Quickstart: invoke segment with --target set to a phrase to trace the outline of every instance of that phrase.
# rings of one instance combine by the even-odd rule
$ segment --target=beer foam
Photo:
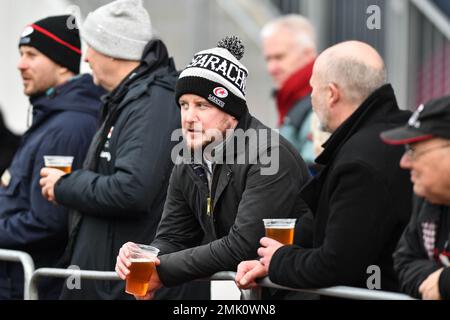
[[[267,229],[294,229],[294,225],[290,226],[290,225],[285,226],[287,225],[279,226],[275,225],[271,225],[271,226],[264,227]]]
[[[132,258],[129,260],[133,263],[143,263],[154,262],[154,260],[150,258]]]

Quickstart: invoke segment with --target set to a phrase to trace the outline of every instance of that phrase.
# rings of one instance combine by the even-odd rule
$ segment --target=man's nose
[[[271,74],[273,76],[277,73],[278,69],[278,64],[274,61],[271,61],[267,62],[267,69],[270,75]]]
[[[400,167],[404,169],[410,169],[412,166],[412,161],[410,155],[409,156],[408,152],[405,152],[402,157],[400,161]]]
[[[23,57],[21,57],[18,63],[17,68],[22,71],[23,70],[27,69],[28,67],[28,63],[27,63],[25,58]]]
[[[194,122],[199,119],[198,118],[197,114],[195,110],[195,107],[191,106],[188,106],[190,107],[183,111],[184,120],[188,122]]]

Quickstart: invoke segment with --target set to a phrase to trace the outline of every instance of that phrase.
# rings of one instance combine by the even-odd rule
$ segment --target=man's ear
[[[234,116],[230,116],[228,119],[228,127],[230,128],[234,128],[238,122],[238,121]]]
[[[341,97],[340,96],[340,90],[338,86],[334,83],[329,83],[328,86],[329,91],[328,95],[329,94],[328,98],[330,103],[330,106],[336,105],[339,101]]]

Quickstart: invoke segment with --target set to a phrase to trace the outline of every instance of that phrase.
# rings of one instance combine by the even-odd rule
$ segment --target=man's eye
[[[199,104],[199,108],[203,110],[206,109],[210,108],[209,107],[209,105],[205,104]]]

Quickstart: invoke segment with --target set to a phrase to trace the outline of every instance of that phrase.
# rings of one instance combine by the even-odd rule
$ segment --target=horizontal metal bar
[[[336,286],[327,288],[315,289],[299,289],[286,287],[275,284],[267,277],[257,281],[258,284],[263,287],[293,291],[304,292],[327,296],[347,299],[362,300],[416,300],[408,295],[398,293],[378,290],[372,290],[360,288],[343,286]]]
[[[121,280],[115,272],[97,271],[70,269],[42,268],[35,271],[31,279],[30,284],[30,290],[31,294],[29,298],[34,300],[38,299],[37,283],[39,278],[44,277],[69,278],[67,277],[76,276],[81,279],[100,280],[112,280],[116,281]],[[219,272],[213,275],[209,278],[199,279],[199,281],[234,281],[236,274],[236,272],[226,271],[224,272]],[[242,294],[246,297],[248,296],[252,297],[247,290],[241,290]]]
[[[19,262],[22,264],[24,273],[24,298],[29,297],[29,284],[31,281],[34,271],[35,267],[34,262],[32,258],[28,253],[21,251],[2,249],[0,249],[0,261]]]
[[[39,278],[43,277],[47,277],[66,278],[73,276],[79,277],[81,279],[99,280],[103,280],[116,281],[121,280],[116,272],[83,270],[73,269],[44,268],[40,268],[34,272],[29,283],[29,288],[28,293],[25,297],[26,300],[38,300],[39,296],[38,291],[38,282]]]
[[[35,270],[33,277],[40,277],[44,276],[47,277],[66,278],[71,276],[75,276],[79,277],[83,279],[106,280],[121,280],[116,272],[82,270],[70,269],[43,268]]]
[[[267,277],[257,281],[261,288],[263,287],[293,291],[304,292],[327,296],[347,299],[364,300],[415,300],[407,295],[399,293],[343,286],[338,286],[319,289],[299,289],[281,286],[274,283]],[[37,279],[43,276],[65,278],[72,276],[76,276],[83,279],[100,280],[121,280],[115,272],[95,271],[68,269],[43,268],[35,271],[30,282],[30,287],[31,299],[38,299],[37,288]],[[236,272],[226,271],[217,273],[208,278],[199,279],[199,281],[235,281]],[[241,290],[242,300],[256,300],[260,299],[260,288],[248,290]]]
[[[216,273],[213,275],[211,277],[202,279],[202,280],[207,281],[234,281],[236,276],[236,272],[228,271],[225,271]]]

